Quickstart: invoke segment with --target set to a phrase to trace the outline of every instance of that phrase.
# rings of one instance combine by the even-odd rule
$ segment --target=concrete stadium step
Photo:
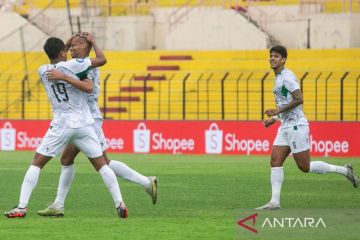
[[[151,76],[146,80],[149,81],[159,81],[166,80],[166,78],[163,74],[162,76]],[[136,81],[143,81],[148,77],[146,76],[135,76],[134,79]]]
[[[147,66],[147,70],[150,71],[176,71],[180,70],[180,66],[176,65],[155,65],[151,66]]]
[[[120,92],[144,92],[145,90],[145,88],[143,87],[121,87],[120,90]],[[147,88],[146,86],[146,91],[149,92],[154,91],[154,88],[150,86],[148,86]]]
[[[107,107],[106,110],[107,113],[120,113],[127,112],[127,108],[123,107]],[[104,112],[104,108],[100,108],[101,112]]]
[[[135,102],[140,101],[140,97],[138,96],[112,96],[114,97],[109,97],[108,100],[110,102]]]
[[[169,61],[174,60],[193,60],[192,56],[190,55],[162,55],[161,57],[160,55],[160,60],[168,61],[169,59]]]

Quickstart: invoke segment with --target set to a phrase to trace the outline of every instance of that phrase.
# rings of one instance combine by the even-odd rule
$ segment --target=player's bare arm
[[[270,118],[265,120],[264,121],[263,123],[266,128],[270,127],[272,125],[276,122],[276,119],[274,118]]]
[[[80,35],[84,37],[85,37],[87,41],[91,43],[94,49],[96,58],[91,58],[91,65],[94,67],[99,67],[105,65],[107,61],[105,56],[103,52],[99,46],[98,46],[94,37],[91,33],[85,32]]]
[[[89,79],[86,79],[81,81],[72,77],[67,75],[60,71],[55,69],[51,69],[47,71],[46,75],[48,80],[50,81],[54,81],[61,80],[65,81],[73,86],[78,89],[87,93],[91,93],[93,90],[93,81]]]
[[[279,113],[285,112],[298,106],[302,104],[303,104],[303,100],[301,91],[300,90],[299,88],[291,93],[292,95],[292,101],[287,105],[279,109],[269,109],[265,111],[265,114],[269,117],[275,116],[281,114]]]

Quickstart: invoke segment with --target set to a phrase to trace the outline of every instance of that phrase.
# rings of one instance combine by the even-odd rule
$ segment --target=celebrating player
[[[37,184],[41,169],[45,166],[48,161],[59,154],[68,143],[71,143],[78,147],[89,159],[101,176],[105,184],[112,195],[118,215],[123,218],[127,217],[128,211],[123,201],[118,183],[115,174],[108,166],[102,154],[102,150],[97,136],[92,126],[94,120],[91,114],[90,110],[83,92],[73,86],[66,81],[48,81],[47,76],[48,70],[56,68],[75,80],[76,76],[75,74],[80,75],[92,67],[98,67],[106,63],[106,59],[102,55],[92,59],[75,59],[65,62],[67,57],[65,45],[61,39],[51,37],[47,39],[44,49],[51,63],[43,65],[39,68],[39,74],[51,104],[53,116],[50,126],[37,150],[31,165],[25,175],[21,189],[20,198],[18,206],[3,214],[9,218],[18,218],[25,217],[27,213],[27,206],[32,192]]]
[[[285,47],[281,46],[275,46],[270,49],[270,63],[271,67],[274,71],[275,75],[274,93],[277,109],[269,109],[264,112],[271,118],[264,120],[264,127],[270,127],[277,119],[281,119],[281,125],[278,130],[277,135],[274,141],[272,151],[270,165],[271,163],[271,174],[272,196],[270,202],[256,209],[259,210],[265,209],[272,210],[280,209],[280,194],[282,183],[284,178],[283,163],[291,152],[300,171],[322,174],[329,173],[338,173],[348,178],[356,189],[359,185],[359,180],[352,168],[351,163],[344,166],[338,166],[326,163],[322,161],[310,161],[309,125],[302,109],[303,97],[296,78],[293,72],[284,67],[287,57],[287,51]]]
[[[86,77],[93,82],[93,90],[89,92],[85,95],[93,117],[95,121],[93,127],[98,137],[102,147],[103,155],[108,165],[114,172],[118,176],[128,180],[142,185],[151,196],[153,204],[155,204],[157,199],[157,177],[146,177],[142,175],[130,168],[125,164],[121,162],[108,159],[106,152],[106,142],[102,127],[103,118],[97,102],[100,91],[100,85],[99,68],[93,68],[88,72]],[[57,194],[55,201],[46,209],[38,211],[38,214],[42,216],[64,216],[64,203],[74,177],[74,160],[80,151],[76,146],[70,144],[66,146],[61,158],[62,169],[60,177]],[[82,33],[71,38],[68,42],[70,53],[73,58],[87,58],[93,46],[96,53],[101,51],[97,45],[95,39],[91,33]],[[63,79],[63,73],[54,70],[52,73],[51,79]],[[88,89],[80,89],[85,91]]]

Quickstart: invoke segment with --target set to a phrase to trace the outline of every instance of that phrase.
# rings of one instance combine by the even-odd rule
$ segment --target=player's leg
[[[17,207],[5,213],[4,215],[9,218],[21,217],[25,217],[27,210],[26,208],[33,190],[36,186],[38,181],[41,169],[46,165],[49,160],[58,155],[68,140],[68,134],[66,130],[62,127],[58,126],[51,126],[45,135],[39,147],[38,147],[31,165],[27,171],[24,178],[21,188],[19,203]]]
[[[128,217],[128,210],[126,207],[122,197],[117,179],[115,174],[109,167],[106,163],[106,162],[103,156],[99,156],[101,157],[89,157],[90,162],[91,162],[94,167],[99,173],[102,178],[112,197],[116,207],[119,217],[126,218]]]
[[[124,163],[116,160],[111,160],[107,158],[107,154],[104,150],[103,154],[107,161],[107,163],[117,176],[127,180],[138,184],[141,185],[146,188],[150,186],[150,181],[148,177],[142,175]]]
[[[313,173],[321,174],[330,173],[337,173],[342,175],[346,177],[352,184],[355,188],[359,188],[359,179],[358,177],[355,173],[351,164],[349,163],[348,163],[343,166],[339,166],[331,164],[321,161],[311,161],[310,164],[310,172]]]
[[[73,144],[79,148],[89,159],[94,167],[99,173],[102,178],[112,197],[119,216],[125,219],[128,215],[128,210],[126,207],[121,194],[119,185],[115,174],[109,167],[106,163],[105,159],[102,155],[102,150],[97,136],[92,126],[88,126],[78,130],[78,134],[71,140]]]
[[[308,138],[309,134],[309,130],[308,126],[297,126],[297,129],[292,128],[289,134],[291,145],[290,145],[292,153],[298,167],[301,171],[306,172],[321,174],[330,173],[337,173],[342,175],[346,177],[352,184],[356,189],[359,185],[359,180],[352,168],[351,164],[347,164],[344,166],[339,166],[331,164],[321,161],[311,161],[310,152],[310,146]]]
[[[40,172],[43,166],[47,165],[46,164],[52,157],[45,156],[41,154],[37,153],[36,153],[33,160],[24,177],[24,179],[21,188],[19,202],[18,206],[13,209],[9,211],[4,213],[5,216],[9,218],[24,217],[26,216],[27,210],[27,206],[32,192],[36,186],[39,178]]]
[[[157,177],[148,177],[144,176],[130,167],[124,163],[120,161],[115,160],[111,160],[107,157],[106,150],[107,146],[106,145],[106,140],[103,132],[102,125],[102,119],[95,119],[95,123],[93,125],[95,131],[97,135],[103,150],[103,155],[108,165],[114,172],[116,176],[138,184],[143,186],[147,192],[151,197],[153,204],[156,204],[157,196],[157,183],[158,185]]]
[[[54,206],[57,207],[64,208],[64,203],[71,186],[73,180],[75,175],[74,161],[77,155],[79,154],[80,150],[75,146],[71,144],[68,144],[65,148],[61,157],[61,160],[62,170],[60,175],[59,182],[56,199],[55,198]]]
[[[148,194],[151,196],[152,203],[156,205],[157,197],[157,193],[158,181],[156,176],[147,177],[142,175],[138,172],[131,168],[123,162],[115,160],[109,160],[105,151],[102,153],[106,160],[109,167],[113,170],[116,175],[117,176],[127,180],[138,184],[143,186]]]
[[[280,208],[280,196],[282,184],[284,177],[283,164],[285,160],[288,156],[290,152],[290,149],[284,137],[285,133],[280,127],[279,129],[273,145],[270,164],[271,166],[271,176],[272,196],[270,202],[260,207],[256,208],[258,210],[275,210]]]
[[[60,217],[64,216],[64,203],[71,186],[75,173],[74,165],[74,161],[76,157],[80,151],[77,147],[69,143],[64,149],[61,158],[61,162],[62,168],[61,173],[59,179],[59,183],[58,185],[56,198],[54,202],[48,207],[44,209],[37,212],[39,215],[48,217],[49,216],[53,216]]]

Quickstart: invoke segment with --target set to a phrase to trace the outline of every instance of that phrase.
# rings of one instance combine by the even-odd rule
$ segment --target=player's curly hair
[[[271,47],[270,51],[269,52],[269,53],[274,52],[279,53],[282,57],[283,58],[287,58],[287,49],[284,47],[280,45],[278,45]]]
[[[51,37],[47,39],[43,47],[43,48],[49,59],[56,59],[59,55],[61,51],[65,50],[65,43],[60,39],[55,37]]]

